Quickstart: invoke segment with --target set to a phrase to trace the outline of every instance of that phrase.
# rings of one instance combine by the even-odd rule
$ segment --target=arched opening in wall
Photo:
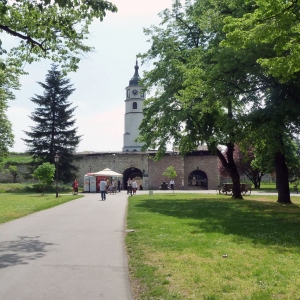
[[[206,173],[200,170],[194,170],[189,174],[188,181],[188,186],[190,187],[206,189],[208,188],[208,179]]]
[[[137,109],[137,102],[133,102],[133,109]]]
[[[123,173],[123,189],[126,190],[127,190],[127,182],[130,177],[131,181],[134,178],[137,183],[138,189],[140,189],[140,185],[144,184],[143,183],[143,174],[141,170],[137,168],[131,167],[132,168],[127,168]]]

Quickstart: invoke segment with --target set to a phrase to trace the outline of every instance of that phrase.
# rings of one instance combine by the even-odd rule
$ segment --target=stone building
[[[175,189],[180,189],[183,180],[185,189],[215,189],[220,182],[218,167],[218,157],[210,154],[207,150],[194,151],[185,156],[182,156],[175,152],[167,152],[162,159],[158,161],[154,161],[155,151],[151,151],[141,152],[142,144],[135,141],[139,133],[139,126],[143,117],[142,107],[145,96],[139,84],[140,77],[138,71],[139,67],[136,61],[134,76],[129,80],[129,85],[125,88],[126,92],[125,106],[123,147],[121,152],[102,152],[83,154],[76,154],[75,164],[78,168],[77,176],[79,181],[79,185],[83,187],[84,175],[90,172],[96,172],[108,168],[119,173],[123,174],[122,185],[126,189],[128,178],[138,178],[144,189],[159,189],[163,181],[169,183],[169,179],[161,175],[169,166],[173,166],[178,174],[175,180]]]
[[[149,189],[154,190],[159,189],[163,181],[169,182],[169,179],[162,175],[168,166],[173,166],[178,174],[175,180],[175,189],[180,189],[182,180],[184,180],[184,186],[186,190],[205,189],[215,189],[220,180],[217,170],[217,166],[218,160],[217,156],[209,154],[209,151],[194,151],[183,157],[177,153],[170,152],[166,153],[162,159],[158,161],[153,160],[155,153],[150,151],[146,152],[128,152],[100,153],[82,154],[78,155],[77,165],[79,169],[78,174],[79,184],[83,186],[83,178],[85,174],[91,171],[96,172],[104,169],[109,168],[123,175],[122,183],[124,188],[126,188],[128,178],[141,178],[144,189]]]
[[[219,182],[219,175],[217,169],[217,157],[204,150],[193,152],[183,157],[179,153],[169,152],[159,161],[154,161],[155,151],[151,151],[141,152],[142,144],[135,141],[139,134],[139,126],[143,118],[142,107],[145,96],[139,83],[140,77],[138,72],[139,68],[138,63],[136,62],[134,75],[130,80],[126,90],[124,125],[124,135],[122,152],[103,152],[77,155],[78,173],[79,184],[82,185],[84,175],[90,171],[95,172],[108,168],[124,175],[122,182],[124,188],[126,188],[128,178],[139,178],[141,183],[145,189],[159,189],[163,181],[169,182],[169,179],[161,175],[169,166],[173,166],[178,174],[175,180],[175,188],[179,190],[183,179],[185,189],[215,189]]]

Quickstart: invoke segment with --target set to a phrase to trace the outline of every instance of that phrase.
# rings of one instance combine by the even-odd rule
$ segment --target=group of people
[[[138,186],[136,181],[134,180],[136,179],[132,179],[132,181],[130,177],[127,182],[127,194],[130,194],[131,196],[136,194],[137,188]]]

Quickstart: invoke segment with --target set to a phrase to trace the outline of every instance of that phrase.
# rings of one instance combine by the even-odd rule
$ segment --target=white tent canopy
[[[123,177],[123,175],[114,171],[110,170],[112,169],[107,168],[103,170],[95,173],[90,173],[90,175],[99,176],[108,176]]]

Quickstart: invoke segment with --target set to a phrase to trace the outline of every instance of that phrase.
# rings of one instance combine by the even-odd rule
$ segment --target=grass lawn
[[[292,197],[293,205],[283,205],[276,203],[277,196],[246,196],[244,200],[234,200],[224,195],[186,194],[167,194],[142,195],[129,198],[127,221],[127,229],[135,230],[126,234],[126,242],[129,261],[130,273],[135,299],[161,299],[236,300],[300,299],[300,207],[300,198]]]
[[[5,193],[0,193],[0,224],[29,214],[35,212],[53,207],[72,200],[83,197],[79,195],[60,195],[57,199],[54,194],[47,195],[41,196],[40,194],[18,193]]]

